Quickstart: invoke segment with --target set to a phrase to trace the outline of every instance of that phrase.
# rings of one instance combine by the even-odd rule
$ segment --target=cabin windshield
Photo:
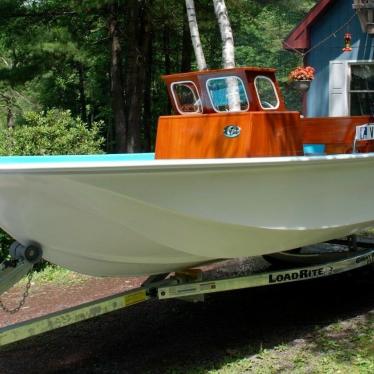
[[[178,82],[172,83],[171,89],[178,112],[181,114],[202,113],[202,108],[201,101],[199,96],[198,91],[195,85],[192,81],[184,81],[182,82]]]
[[[244,85],[242,81],[239,77],[233,76],[226,77],[212,78],[207,80],[206,85],[209,96],[214,109],[216,112],[239,111],[247,111],[249,108],[249,102],[246,91]],[[230,101],[229,90],[229,86],[233,87],[234,91],[234,95],[238,95],[240,103],[240,107],[234,110],[230,109]]]
[[[270,78],[263,76],[257,76],[255,79],[255,86],[259,102],[263,110],[276,109],[279,107],[279,99],[274,84]]]

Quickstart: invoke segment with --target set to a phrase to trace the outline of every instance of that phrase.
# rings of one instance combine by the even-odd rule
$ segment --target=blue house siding
[[[316,70],[315,78],[307,94],[307,117],[329,116],[329,62],[332,60],[369,60],[373,59],[373,38],[362,32],[358,17],[355,17],[350,24],[345,27],[324,43],[309,53],[306,57],[306,64],[313,66]],[[346,23],[354,13],[352,6],[352,0],[337,0],[330,8],[311,25],[310,33],[311,49]],[[344,45],[344,33],[349,31],[352,35],[352,52],[343,52],[342,49]]]

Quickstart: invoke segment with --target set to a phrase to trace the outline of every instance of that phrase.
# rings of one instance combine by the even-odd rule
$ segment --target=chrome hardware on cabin
[[[229,125],[224,128],[224,132],[223,132],[226,137],[230,138],[234,138],[239,136],[241,132],[241,128],[239,126],[233,125]]]

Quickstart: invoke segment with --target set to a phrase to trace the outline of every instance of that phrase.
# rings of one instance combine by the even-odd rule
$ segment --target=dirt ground
[[[366,268],[324,279],[210,295],[204,303],[188,303],[176,300],[162,301],[155,300],[35,337],[0,349],[0,374],[37,373],[167,373],[174,367],[184,368],[187,373],[207,362],[220,361],[222,357],[239,347],[247,346],[269,348],[303,338],[318,327],[374,311],[374,280],[372,268]],[[142,279],[90,279],[83,283],[62,287],[50,285],[39,287],[33,291],[25,308],[14,319],[0,313],[0,326],[69,306],[123,290],[139,284]]]
[[[52,283],[48,283],[40,285],[32,285],[29,296],[26,303],[18,313],[14,314],[7,314],[0,310],[0,328],[19,322],[34,318],[97,299],[110,295],[128,290],[129,289],[140,286],[142,282],[145,278],[98,278],[90,277],[82,282],[63,285],[56,285]],[[2,297],[6,305],[11,309],[17,305],[25,286],[17,286]]]

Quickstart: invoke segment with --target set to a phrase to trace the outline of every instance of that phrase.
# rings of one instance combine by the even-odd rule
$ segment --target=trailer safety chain
[[[5,305],[3,301],[0,298],[0,309],[9,314],[14,314],[16,313],[22,308],[26,301],[29,295],[29,292],[31,285],[32,280],[34,272],[31,269],[30,271],[27,275],[27,282],[23,294],[19,303],[16,307],[12,309]],[[3,265],[4,267],[4,262]]]

